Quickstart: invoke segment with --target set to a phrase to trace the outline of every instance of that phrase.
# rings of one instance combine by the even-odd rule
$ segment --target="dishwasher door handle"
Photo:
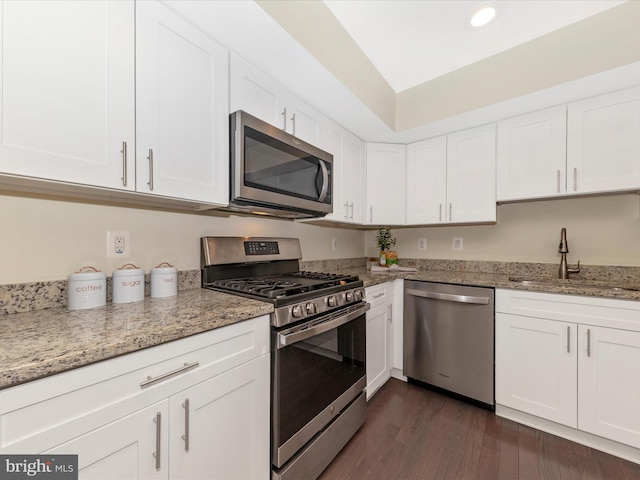
[[[488,305],[490,300],[489,297],[482,297],[462,295],[441,293],[436,292],[412,289],[406,289],[407,294],[424,298],[464,303]]]

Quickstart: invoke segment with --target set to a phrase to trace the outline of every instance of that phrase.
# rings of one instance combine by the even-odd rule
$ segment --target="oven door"
[[[361,302],[296,326],[272,331],[272,463],[279,468],[349,405],[366,388],[366,312],[371,307],[367,302]]]

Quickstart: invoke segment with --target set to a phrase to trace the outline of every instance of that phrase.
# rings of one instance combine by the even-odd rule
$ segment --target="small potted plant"
[[[380,266],[387,266],[398,262],[398,257],[397,252],[389,250],[396,245],[396,238],[393,236],[389,227],[380,227],[377,233],[376,240],[377,245],[380,251]]]

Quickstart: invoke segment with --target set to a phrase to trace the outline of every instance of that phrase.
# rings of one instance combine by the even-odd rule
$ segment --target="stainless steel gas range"
[[[363,282],[356,276],[299,271],[299,260],[302,256],[299,240],[288,238],[226,237],[202,237],[202,287],[213,289],[272,303],[275,309],[272,319],[271,346],[271,450],[273,479],[316,479],[364,422],[366,414],[365,388],[366,384],[366,312],[370,306],[364,300]]]

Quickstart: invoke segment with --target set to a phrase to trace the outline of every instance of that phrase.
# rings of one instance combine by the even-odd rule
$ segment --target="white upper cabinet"
[[[366,164],[366,187],[367,208],[365,214],[367,224],[386,225],[404,225],[406,221],[406,146],[397,144],[366,143]]]
[[[447,222],[454,223],[496,222],[496,128],[494,123],[455,133],[447,136]]]
[[[327,119],[326,124],[325,149],[333,155],[333,213],[323,217],[327,220],[360,224],[364,223],[364,198],[365,176],[365,143],[335,123]]]
[[[595,97],[569,104],[568,111],[567,152],[567,193],[586,193],[636,189],[640,188],[640,87],[629,89]]]
[[[407,145],[407,224],[436,224],[445,221],[444,217],[447,194],[446,186],[447,164],[447,137],[444,136]]]
[[[286,90],[281,83],[265,74],[242,59],[232,54],[230,62],[230,92],[229,107],[230,113],[242,110],[319,148],[324,148],[324,118],[321,114]]]
[[[407,224],[465,223],[496,222],[495,175],[495,125],[491,124],[408,145],[407,154]]]
[[[4,1],[0,12],[2,53],[1,87],[0,172],[4,173],[106,187],[131,190],[135,189],[134,134],[134,3],[130,1],[61,2],[57,1]]]
[[[498,123],[497,168],[497,201],[504,201],[528,198],[539,198],[560,195],[566,193],[566,106],[561,106],[504,120]]]
[[[228,52],[213,40],[158,2],[145,1],[136,3],[136,69],[137,187],[138,191],[160,195],[223,205],[228,203],[229,162],[228,113]]]

